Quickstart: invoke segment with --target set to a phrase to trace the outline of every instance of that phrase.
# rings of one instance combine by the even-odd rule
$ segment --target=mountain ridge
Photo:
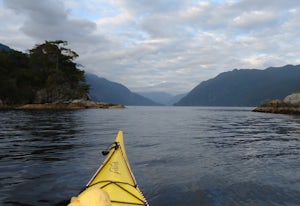
[[[89,94],[92,100],[96,101],[113,103],[118,104],[130,105],[139,106],[157,106],[161,104],[159,104],[147,98],[135,93],[130,91],[127,87],[119,83],[108,80],[102,77],[100,77],[94,74],[85,72],[85,75],[86,81],[90,86]]]
[[[0,43],[0,51],[5,51],[3,52],[11,51],[13,50],[9,47],[5,45]]]
[[[255,106],[274,99],[280,99],[300,88],[300,65],[286,65],[282,67],[269,67],[264,70],[252,69],[235,69],[231,71],[221,73],[214,78],[202,82],[194,88],[183,98],[174,105],[179,106]]]
[[[165,92],[150,91],[152,92],[139,92],[137,93],[145,97],[163,105],[170,106],[179,101],[182,97],[186,95],[187,94],[183,94],[173,95],[169,93]]]

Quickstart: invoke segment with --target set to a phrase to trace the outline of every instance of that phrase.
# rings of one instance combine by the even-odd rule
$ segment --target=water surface
[[[126,109],[104,110],[96,109],[69,111],[42,110],[38,111],[0,111],[0,205],[8,206],[17,205],[66,205],[70,197],[76,195],[88,181],[104,159],[101,153],[113,140],[120,129],[124,131],[126,147],[130,163],[139,185],[147,198],[151,206],[160,206],[171,205],[175,206],[190,205],[224,206],[241,205],[300,205],[300,116],[294,116],[257,113],[251,112],[251,108],[211,107],[127,107]]]

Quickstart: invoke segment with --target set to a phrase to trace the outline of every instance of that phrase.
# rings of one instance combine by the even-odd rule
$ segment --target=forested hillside
[[[300,88],[300,65],[287,65],[282,67],[271,67],[264,70],[250,69],[243,69],[226,72],[220,74],[214,78],[201,83],[192,90],[189,94],[179,101],[176,105],[195,106],[256,106],[274,99],[282,99],[286,96],[294,92]]]
[[[0,100],[2,104],[10,105],[11,104],[40,103],[46,103],[61,102],[73,99],[87,98],[88,86],[85,82],[84,71],[77,68],[77,64],[72,61],[79,56],[73,51],[67,47],[67,41],[47,41],[44,43],[36,46],[27,53],[24,53],[9,49],[4,45],[1,46],[5,49],[0,50]]]
[[[87,82],[90,86],[90,91],[89,93],[91,97],[94,101],[105,102],[115,103],[120,104],[129,105],[150,106],[159,105],[159,104],[147,98],[135,93],[130,91],[128,88],[121,84],[107,80],[107,79],[99,77],[96,75],[88,73],[86,73],[86,80]]]

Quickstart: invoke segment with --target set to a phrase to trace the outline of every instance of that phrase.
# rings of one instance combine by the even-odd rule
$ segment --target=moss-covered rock
[[[290,95],[289,95],[286,97],[285,97],[283,101],[286,103],[296,105],[300,105],[300,93],[294,93]]]
[[[19,106],[16,106],[15,109],[95,109],[99,108],[103,109],[116,108],[125,108],[124,105],[115,104],[107,103],[102,103],[86,100],[74,100],[70,102],[59,102],[55,103],[35,104],[27,104]]]
[[[262,105],[258,107],[253,110],[255,112],[275,113],[282,114],[295,114],[300,115],[300,95],[299,93],[295,93],[291,95],[289,95],[283,100],[284,101],[276,99]]]

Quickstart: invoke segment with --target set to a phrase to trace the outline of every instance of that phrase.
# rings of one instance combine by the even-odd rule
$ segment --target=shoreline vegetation
[[[280,99],[273,100],[255,108],[253,111],[256,112],[272,113],[279,114],[285,114],[300,115],[300,92],[298,91],[288,96],[283,100],[278,100]]]
[[[92,101],[89,95],[90,85],[87,84],[85,77],[85,71],[78,68],[83,66],[73,62],[79,55],[75,52],[67,47],[67,41],[58,40],[54,41],[46,41],[42,44],[36,45],[29,52],[25,53],[13,50],[8,47],[0,47],[0,109],[70,109],[107,108],[124,108],[124,105],[98,102]],[[273,100],[254,109],[253,111],[260,112],[290,114],[300,114],[300,89],[293,94],[286,97],[283,101],[279,100]],[[228,95],[224,95],[229,97],[231,101],[239,101]],[[224,93],[222,95],[226,94],[225,90],[220,90]],[[241,73],[238,70],[233,73]],[[217,95],[209,95],[215,98]],[[210,106],[217,106],[212,104]]]
[[[58,40],[56,41],[46,41],[43,44],[37,45],[27,53],[18,52],[7,47],[0,49],[0,109],[87,109],[91,108],[93,109],[100,108],[104,109],[109,108],[124,108],[124,105],[92,101],[89,95],[90,86],[86,83],[84,70],[77,69],[81,66],[73,61],[79,56],[76,52],[66,47],[67,41]]]
[[[15,105],[4,105],[0,103],[0,109],[9,109],[24,110],[53,109],[61,110],[68,109],[72,110],[79,109],[108,109],[121,108],[125,108],[125,106],[120,104],[105,103],[101,102],[96,102],[88,100],[74,100],[72,101],[66,102],[46,103],[35,103],[31,104]]]

